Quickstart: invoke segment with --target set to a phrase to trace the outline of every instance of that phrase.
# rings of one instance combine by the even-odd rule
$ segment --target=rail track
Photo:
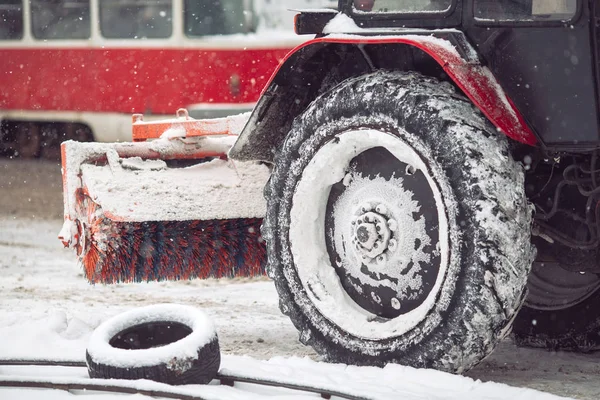
[[[208,398],[200,394],[193,394],[193,388],[188,389],[184,386],[173,386],[156,382],[156,388],[143,387],[134,381],[81,378],[55,377],[51,378],[19,376],[12,375],[4,376],[0,373],[0,387],[21,388],[42,388],[69,391],[78,390],[90,390],[102,392],[129,394],[139,394],[154,397],[183,400],[204,400]],[[359,396],[342,391],[303,385],[282,381],[271,380],[225,373],[218,373],[215,379],[221,385],[232,387],[240,383],[291,390],[300,392],[316,394],[325,399],[338,398],[352,400],[370,400],[369,397]],[[82,361],[23,360],[12,359],[6,360],[0,359],[0,366],[47,367],[68,367],[87,368],[86,362]]]

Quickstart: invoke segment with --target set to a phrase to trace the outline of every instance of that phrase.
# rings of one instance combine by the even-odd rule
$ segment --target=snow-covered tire
[[[218,339],[214,326],[205,313],[193,307],[174,304],[160,304],[131,310],[118,315],[102,323],[92,334],[86,353],[88,371],[91,378],[120,379],[147,379],[174,385],[189,384],[205,384],[210,382],[216,375],[220,366],[220,353]]]
[[[289,316],[298,330],[301,342],[311,345],[330,361],[354,364],[382,365],[389,362],[461,373],[480,362],[509,331],[512,322],[523,301],[526,281],[534,253],[530,243],[531,210],[525,198],[523,168],[511,158],[507,141],[466,98],[457,93],[451,85],[414,73],[380,71],[344,81],[315,100],[295,122],[275,158],[273,173],[265,189],[267,212],[262,231],[268,247],[268,272],[279,292],[281,312]],[[386,248],[383,254],[376,250],[375,242]]]

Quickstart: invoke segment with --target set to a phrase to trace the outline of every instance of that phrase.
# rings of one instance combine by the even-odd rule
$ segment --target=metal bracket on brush
[[[207,119],[194,119],[190,117],[186,109],[181,108],[177,110],[176,119],[167,119],[155,121],[144,121],[143,114],[133,114],[132,119],[132,137],[134,142],[141,142],[154,139],[165,138],[185,138],[215,136],[238,136],[247,122],[249,118],[250,113],[246,113],[219,118]]]

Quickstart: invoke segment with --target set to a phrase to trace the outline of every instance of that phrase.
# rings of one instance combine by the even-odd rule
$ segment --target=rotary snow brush
[[[243,277],[265,275],[266,249],[260,234],[260,227],[265,211],[262,190],[269,176],[268,167],[254,163],[234,163],[225,156],[248,118],[248,114],[211,120],[195,120],[190,118],[185,110],[178,110],[177,118],[146,123],[139,114],[133,117],[133,143],[82,143],[71,141],[64,142],[61,146],[65,221],[59,236],[65,246],[75,249],[89,281],[104,283],[202,278]],[[185,159],[185,167],[180,166]]]

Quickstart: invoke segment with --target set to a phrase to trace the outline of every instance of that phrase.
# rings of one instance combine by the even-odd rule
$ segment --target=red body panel
[[[255,102],[272,72],[290,49],[206,49],[112,48],[35,48],[5,49],[0,50],[0,110],[73,111],[172,114],[176,108],[196,103],[246,103]],[[239,83],[237,91],[235,80]]]
[[[428,54],[441,66],[448,75],[495,126],[510,138],[525,144],[534,145],[538,142],[536,137],[512,102],[506,95],[489,69],[478,63],[469,62],[461,57],[449,41],[431,36],[419,35],[403,35],[382,37],[352,36],[341,35],[340,37],[330,36],[314,39],[301,44],[288,54],[272,77],[272,81],[286,61],[294,56],[297,51],[311,45],[323,43],[356,44],[404,44],[416,47]]]

